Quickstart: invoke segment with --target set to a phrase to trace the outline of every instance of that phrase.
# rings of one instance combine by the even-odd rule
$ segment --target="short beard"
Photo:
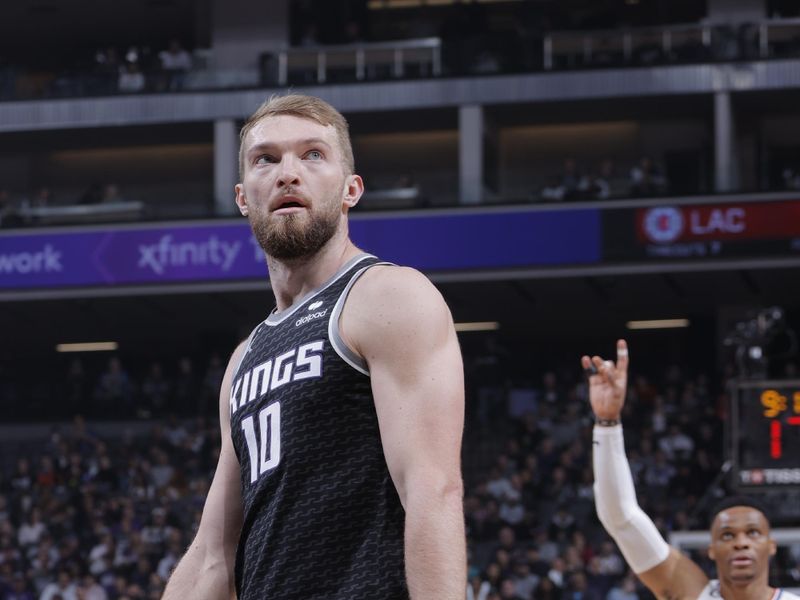
[[[330,214],[310,215],[310,221],[306,227],[302,226],[302,216],[291,214],[274,220],[270,223],[263,220],[251,219],[251,226],[258,242],[267,255],[273,258],[286,261],[308,258],[317,254],[336,232],[338,223],[338,214]]]

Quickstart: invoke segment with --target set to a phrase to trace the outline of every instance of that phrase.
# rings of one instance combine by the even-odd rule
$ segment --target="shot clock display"
[[[735,482],[738,487],[751,489],[800,486],[800,381],[777,381],[743,382],[738,384],[733,403],[731,437],[732,454]]]

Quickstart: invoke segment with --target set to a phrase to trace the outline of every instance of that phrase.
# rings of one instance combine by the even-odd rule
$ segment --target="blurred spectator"
[[[504,579],[501,583],[499,596],[501,600],[524,600],[517,593],[515,584],[513,580],[509,579]]]
[[[691,438],[678,427],[679,426],[674,424],[669,427],[669,433],[658,441],[658,448],[665,453],[667,458],[671,460],[687,461],[694,454],[694,443]]]
[[[516,595],[521,598],[529,599],[539,583],[541,578],[531,570],[531,566],[527,560],[516,560],[513,566],[513,573],[511,578],[514,584]]]
[[[784,188],[790,190],[800,190],[800,169],[795,169],[787,168],[782,171],[782,177],[784,184]]]
[[[167,581],[171,572],[185,551],[180,542],[172,540],[168,542],[167,551],[158,563],[157,569],[157,573],[163,581]]]
[[[534,600],[559,600],[562,596],[561,590],[560,590],[549,576],[542,579],[539,583],[533,595]]]
[[[188,357],[184,356],[179,359],[178,364],[178,371],[174,379],[173,402],[172,410],[176,410],[180,412],[184,412],[188,409],[193,411],[196,410],[200,395],[201,383],[195,373],[192,360]]]
[[[71,575],[66,571],[60,571],[57,576],[56,580],[46,585],[40,595],[39,600],[78,600],[76,585]]]
[[[46,186],[41,186],[36,191],[31,198],[30,205],[33,208],[48,207],[53,201],[53,195],[51,189]]]
[[[121,70],[121,62],[116,48],[109,47],[98,51],[95,56],[95,85],[93,86],[92,93],[101,94],[109,94],[114,93],[117,89],[119,74]]]
[[[625,564],[622,558],[616,550],[614,544],[610,541],[604,541],[601,545],[600,550],[596,558],[597,570],[599,574],[606,575],[621,575],[625,570]]]
[[[149,370],[142,383],[141,391],[144,402],[141,410],[149,411],[151,414],[159,416],[165,414],[169,401],[171,393],[171,384],[164,375],[162,367],[160,363],[156,362],[151,365]]]
[[[558,201],[564,200],[569,201],[588,198],[591,184],[590,179],[580,173],[576,160],[573,158],[565,158],[561,175],[555,179],[543,189],[542,194],[543,199]]]
[[[562,543],[569,539],[574,531],[576,523],[573,514],[569,511],[565,505],[560,505],[557,509],[551,519],[548,532],[551,539]]]
[[[161,489],[167,486],[171,481],[175,473],[174,467],[170,464],[168,455],[162,450],[155,449],[153,453],[155,456],[155,463],[150,470],[151,483],[155,486],[156,489]],[[156,525],[163,528],[165,524],[165,514],[163,509],[154,509],[153,514],[154,520]]]
[[[141,536],[144,551],[150,557],[154,559],[163,556],[163,552],[166,546],[166,542],[170,532],[171,528],[167,523],[166,514],[166,510],[161,507],[154,507],[151,512],[151,522],[142,529]]]
[[[644,481],[650,489],[648,491],[654,494],[664,493],[669,485],[671,479],[676,473],[675,467],[668,461],[665,453],[660,450],[656,450],[653,458],[653,462],[646,469],[644,475]]]
[[[636,582],[635,577],[631,574],[629,574],[610,590],[605,600],[638,600],[638,596],[636,592]]]
[[[568,583],[562,597],[565,600],[603,600],[603,597],[599,594],[597,590],[590,588],[588,584],[586,575],[581,571],[570,573]]]
[[[519,525],[525,519],[526,511],[522,503],[522,481],[520,475],[515,473],[510,479],[513,492],[505,494],[500,505],[499,515],[502,521],[507,524],[513,526]]]
[[[11,578],[10,583],[4,591],[0,586],[0,597],[4,600],[35,600],[35,597],[33,593],[28,587],[25,579],[21,573],[15,573]]]
[[[64,398],[69,412],[66,414],[73,414],[80,410],[85,401],[89,389],[89,385],[82,361],[78,357],[71,359],[65,379],[64,394]]]
[[[26,491],[30,490],[33,484],[34,480],[31,473],[29,460],[25,457],[19,457],[16,463],[16,467],[10,481],[12,489],[19,491]]]
[[[104,532],[100,537],[98,543],[93,546],[89,553],[88,559],[89,563],[89,572],[94,576],[99,577],[110,572],[115,553],[115,549],[113,539],[110,533]]]
[[[590,190],[592,197],[601,200],[618,197],[626,194],[627,190],[621,189],[620,178],[616,171],[615,162],[610,158],[602,159],[596,175],[592,178]]]
[[[98,403],[98,407],[103,415],[113,412],[117,414],[129,414],[130,405],[133,391],[130,379],[119,358],[115,356],[109,360],[107,369],[100,377],[95,393],[95,397]]]
[[[567,577],[565,561],[560,557],[556,557],[552,562],[549,570],[547,574],[547,578],[550,579],[557,588],[563,589],[567,583],[566,579]]]
[[[105,590],[98,582],[92,574],[83,577],[76,591],[79,600],[108,600],[108,596]]]
[[[159,57],[161,64],[161,68],[166,76],[165,85],[165,89],[169,91],[177,91],[183,88],[185,81],[186,75],[192,66],[192,62],[191,55],[183,48],[178,40],[172,40],[169,45],[168,49],[159,53]]]
[[[639,164],[635,166],[631,169],[630,176],[631,195],[637,197],[655,196],[656,195],[665,194],[667,189],[667,181],[661,170],[650,157],[645,156],[640,159]]]
[[[487,581],[483,580],[480,576],[475,576],[470,581],[467,587],[466,600],[487,600],[491,591],[491,584]]]
[[[37,508],[33,508],[25,521],[20,526],[18,532],[18,541],[20,546],[24,548],[37,545],[48,530],[42,519],[41,511]]]
[[[134,62],[128,62],[121,68],[118,80],[118,90],[122,93],[136,93],[145,90],[146,81],[143,73],[142,73],[138,64]]]
[[[505,498],[517,496],[518,492],[514,488],[509,478],[502,473],[501,472],[500,468],[496,467],[492,471],[487,486],[487,490],[498,502],[502,502]]]
[[[119,203],[127,201],[120,193],[119,188],[116,184],[112,183],[107,183],[103,188],[102,198],[101,202],[106,204],[113,203]]]

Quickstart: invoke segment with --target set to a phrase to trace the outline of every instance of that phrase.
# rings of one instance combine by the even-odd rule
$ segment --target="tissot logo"
[[[669,243],[674,241],[679,238],[684,228],[684,220],[682,212],[678,209],[673,207],[659,207],[651,209],[645,213],[643,221],[643,228],[646,235],[651,241],[658,243]]]

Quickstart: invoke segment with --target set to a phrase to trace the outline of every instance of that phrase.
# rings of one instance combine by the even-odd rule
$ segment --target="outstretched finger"
[[[602,379],[604,381],[609,382],[612,376],[611,367],[613,367],[613,362],[604,360],[600,357],[596,355],[592,357],[591,362],[597,373]]]
[[[629,362],[629,353],[627,344],[624,339],[619,339],[617,342],[617,361],[616,368],[623,373],[627,373],[628,366]]]
[[[585,373],[589,376],[596,374],[597,371],[594,368],[591,360],[589,356],[585,355],[581,357],[581,365]]]

